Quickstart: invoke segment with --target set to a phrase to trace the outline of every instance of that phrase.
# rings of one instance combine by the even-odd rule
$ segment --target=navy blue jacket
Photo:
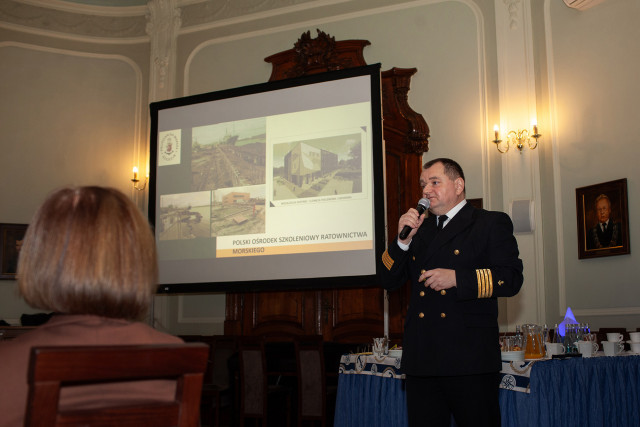
[[[501,369],[498,322],[497,297],[509,297],[517,294],[523,283],[523,270],[511,220],[505,213],[477,209],[467,203],[449,222],[442,231],[436,234],[436,215],[427,217],[411,241],[409,251],[403,251],[394,240],[383,255],[381,282],[384,288],[393,291],[411,279],[411,293],[403,340],[402,370],[405,374],[420,376],[440,376],[463,375],[496,372]],[[421,271],[442,268],[455,270],[457,287],[435,292],[418,281]]]

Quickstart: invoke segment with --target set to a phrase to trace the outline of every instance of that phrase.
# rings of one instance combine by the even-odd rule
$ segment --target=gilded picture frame
[[[630,254],[627,188],[627,178],[576,188],[578,251],[578,259],[584,259]]]

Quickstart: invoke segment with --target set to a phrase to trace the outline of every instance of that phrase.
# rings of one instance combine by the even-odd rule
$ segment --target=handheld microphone
[[[423,199],[420,199],[416,208],[417,212],[418,210],[419,215],[421,215],[430,207],[430,203],[429,199],[425,198],[421,198]],[[399,238],[401,240],[405,240],[413,228],[409,227],[411,226],[405,225],[401,232],[400,231]]]

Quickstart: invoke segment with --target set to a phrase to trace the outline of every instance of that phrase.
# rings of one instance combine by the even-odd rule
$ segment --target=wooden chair
[[[220,417],[222,408],[231,408],[233,405],[233,380],[230,367],[229,362],[237,353],[237,337],[232,335],[216,335],[207,337],[207,341],[210,346],[210,354],[207,371],[202,389],[202,420],[209,422],[209,425],[220,426]]]
[[[323,338],[319,335],[314,335],[310,336],[300,336],[295,339],[295,349],[297,365],[298,391],[298,400],[297,409],[298,426],[302,426],[305,421],[319,422],[322,427],[327,425],[326,405],[327,401],[325,366],[323,354]]]
[[[238,352],[239,374],[239,391],[238,395],[240,411],[238,415],[240,419],[239,423],[240,427],[244,426],[247,418],[254,419],[263,426],[267,427],[269,412],[269,401],[276,399],[284,402],[283,408],[278,409],[278,413],[286,419],[278,421],[278,426],[289,426],[290,422],[291,390],[281,385],[269,385],[266,366],[266,358],[263,337],[242,337],[239,342]]]
[[[186,344],[122,346],[49,347],[32,348],[28,377],[29,389],[25,423],[26,427],[79,426],[98,426],[138,427],[145,426],[162,427],[167,426],[198,427],[201,388],[209,350],[206,344]],[[66,386],[144,381],[157,379],[164,380],[176,380],[176,392],[174,401],[158,402],[141,401],[102,408],[63,410],[59,407],[60,390]]]
[[[202,342],[203,342],[207,343],[207,339],[211,336],[195,335],[178,335],[178,337],[182,339],[185,343]]]
[[[13,339],[24,333],[34,330],[37,327],[28,326],[24,327],[20,326],[2,326],[0,329],[0,341]]]

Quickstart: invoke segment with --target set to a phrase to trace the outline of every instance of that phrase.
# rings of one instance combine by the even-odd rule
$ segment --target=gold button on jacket
[[[420,297],[424,297],[425,293],[424,291],[420,291],[420,294],[419,292]]]
[[[446,295],[446,290],[442,290],[440,291],[441,295],[444,295],[442,296]]]
[[[440,314],[441,318],[445,318],[446,316],[446,314],[444,313],[442,313]]]
[[[424,318],[424,313],[420,312],[422,313],[419,313],[419,318]]]

